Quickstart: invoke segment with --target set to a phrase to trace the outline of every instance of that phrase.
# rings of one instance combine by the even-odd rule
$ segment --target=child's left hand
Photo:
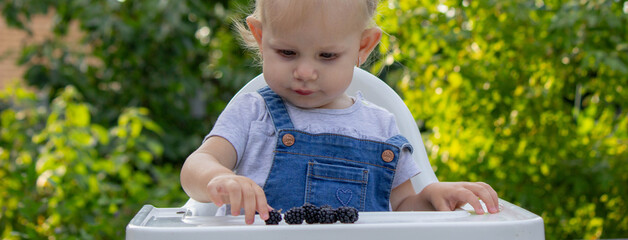
[[[484,202],[489,213],[499,213],[498,196],[495,190],[488,184],[481,182],[437,182],[426,186],[420,194],[426,198],[437,211],[452,211],[469,203],[474,209],[477,214],[484,214],[483,208],[479,200],[480,199]]]

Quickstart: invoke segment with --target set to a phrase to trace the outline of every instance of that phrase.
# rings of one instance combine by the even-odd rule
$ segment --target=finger
[[[499,196],[497,196],[497,192],[491,186],[486,183],[480,182],[478,182],[488,193],[491,196],[490,201],[487,199],[482,199],[486,205],[486,207],[490,213],[495,213],[499,212]]]
[[[250,185],[249,186],[243,187],[242,191],[243,199],[243,205],[245,216],[245,220],[246,224],[251,224],[254,222],[255,212],[256,202],[254,190],[252,189]]]
[[[450,207],[450,203],[449,205],[446,200],[437,200],[433,202],[432,201],[432,206],[438,211],[450,211],[454,210],[454,209]]]
[[[473,191],[485,204],[487,209],[490,213],[494,213],[498,212],[496,203],[497,201],[491,192],[495,191],[488,185],[489,184],[477,182],[479,183],[474,183],[470,185],[469,184],[469,189]]]
[[[462,201],[463,206],[465,202],[466,203],[470,204],[478,215],[483,215],[484,211],[480,202],[477,195],[470,190],[468,189],[464,189],[467,191],[464,191],[460,194],[458,195],[460,196]]]
[[[473,183],[469,186],[469,190],[470,190],[478,197],[483,201],[486,206],[487,210],[490,209],[495,210],[495,201],[493,198],[493,196],[489,190],[490,189],[485,186],[489,184]],[[490,210],[488,211],[491,212]]]
[[[221,194],[219,192],[219,188],[221,187],[216,187],[210,184],[209,183],[207,188],[210,200],[217,206],[219,207],[223,205],[224,203],[222,200]]]
[[[241,204],[242,197],[242,193],[240,185],[237,183],[231,183],[228,188],[229,196],[231,207],[231,215],[236,216],[240,215],[240,211],[242,207]]]
[[[257,187],[256,189],[255,187],[255,195],[257,207],[257,211],[259,214],[261,219],[266,221],[269,217],[269,211],[270,207],[267,202],[267,200],[263,191],[261,188]]]

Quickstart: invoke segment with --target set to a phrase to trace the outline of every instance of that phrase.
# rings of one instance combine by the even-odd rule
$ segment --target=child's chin
[[[297,107],[307,109],[314,108],[318,108],[323,107],[323,105],[311,100],[304,99],[300,98],[302,99],[288,99],[289,102],[293,105]]]

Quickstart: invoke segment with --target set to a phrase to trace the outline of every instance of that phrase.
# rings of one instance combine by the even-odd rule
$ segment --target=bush
[[[126,108],[119,118],[116,125],[109,129],[91,122],[93,107],[82,101],[81,95],[72,87],[66,87],[49,105],[29,90],[18,87],[4,89],[0,94],[0,165],[0,207],[0,223],[3,227],[1,234],[2,239],[39,239],[49,237],[60,239],[115,239],[124,235],[126,225],[143,204],[182,205],[186,197],[179,188],[178,170],[168,166],[153,166],[154,159],[161,156],[164,147],[147,132],[163,134],[163,130],[148,117],[148,111],[143,108]]]
[[[27,68],[24,80],[36,93],[20,88],[4,89],[0,106],[2,120],[0,158],[1,165],[0,176],[1,235],[3,239],[39,238],[80,239],[114,239],[122,236],[126,225],[144,203],[165,207],[180,206],[186,197],[179,185],[179,171],[184,159],[197,147],[234,92],[257,73],[251,58],[243,55],[243,51],[233,37],[230,18],[236,15],[232,10],[240,1],[205,1],[199,0],[165,1],[154,0],[140,1],[55,1],[0,1],[2,16],[9,25],[30,33],[28,26],[31,16],[53,12],[52,35],[41,42],[31,42],[22,48],[19,63]],[[78,29],[80,38],[68,41],[67,36],[74,26]]]
[[[625,1],[463,1],[420,1],[389,1],[381,6],[379,23],[390,35],[384,37],[381,47],[383,58],[375,65],[376,70],[385,66],[384,73],[389,82],[399,81],[397,85],[422,129],[424,140],[433,167],[441,180],[450,181],[467,180],[488,182],[506,199],[542,216],[545,220],[547,239],[600,238],[628,237],[628,174],[628,95],[625,88],[628,84],[628,46],[625,41],[628,31],[628,15],[621,11]]]
[[[67,86],[72,85],[93,108],[93,121],[106,126],[114,124],[121,112],[128,107],[147,108],[151,113],[152,119],[167,133],[160,136],[160,141],[165,145],[164,154],[157,162],[181,163],[198,145],[235,91],[257,74],[250,57],[243,56],[243,51],[233,37],[230,18],[237,15],[232,10],[240,1],[216,1],[194,0],[170,1],[151,0],[141,1],[118,1],[102,0],[80,1],[14,1],[0,1],[3,16],[9,25],[29,32],[28,23],[31,16],[52,11],[54,17],[52,23],[53,35],[47,39],[24,46],[19,63],[28,67],[24,78],[28,84],[46,92],[49,100],[55,97]],[[72,26],[78,28],[80,38],[69,42],[66,36]]]

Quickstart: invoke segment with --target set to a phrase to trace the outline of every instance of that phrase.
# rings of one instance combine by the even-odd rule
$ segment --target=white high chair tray
[[[278,225],[267,225],[257,216],[253,225],[245,225],[243,216],[196,216],[187,208],[156,208],[151,205],[145,205],[131,221],[126,230],[126,239],[131,240],[156,239],[256,239],[260,240],[293,239],[358,239],[362,240],[377,239],[544,239],[544,227],[542,218],[522,208],[500,199],[501,212],[496,214],[477,215],[469,205],[460,210],[449,212],[426,211],[420,212],[360,212],[358,221],[352,224],[313,224],[289,225],[282,222]]]

